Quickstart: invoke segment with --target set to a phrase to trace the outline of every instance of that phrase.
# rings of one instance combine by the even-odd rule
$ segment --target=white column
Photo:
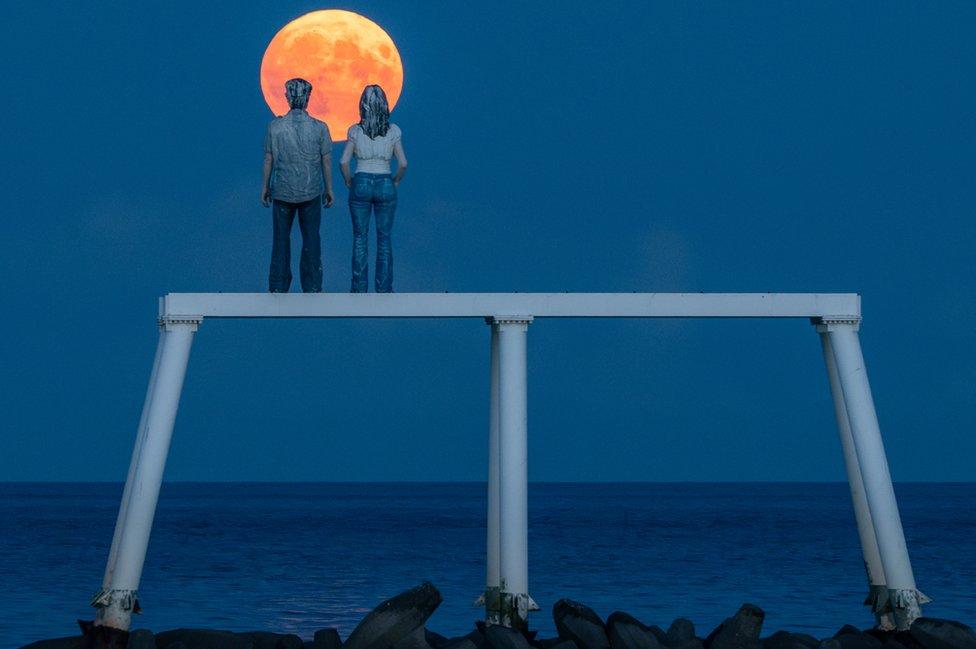
[[[498,327],[490,317],[486,321],[491,327],[490,348],[490,389],[487,500],[487,533],[486,588],[484,598],[486,621],[490,624],[500,624],[499,604],[500,582],[500,515],[499,436],[499,339]]]
[[[131,486],[138,462],[145,434],[147,416],[152,397],[153,391],[166,334],[165,329],[160,324],[158,342],[139,424],[118,514],[103,581],[102,591],[98,593],[92,601],[92,605],[99,604],[104,594],[108,591],[115,565],[119,540],[122,532],[131,491]]]
[[[163,323],[164,333],[154,380],[146,403],[145,430],[141,443],[137,438],[138,454],[127,483],[128,502],[123,504],[124,512],[120,512],[114,566],[108,565],[106,572],[111,573],[104,591],[94,602],[99,610],[94,624],[128,631],[132,610],[138,610],[137,593],[180,397],[193,337],[201,319],[181,319]]]
[[[826,366],[843,455],[864,562],[869,584],[869,593],[864,603],[871,606],[876,618],[877,628],[885,630],[894,630],[894,622],[888,602],[887,586],[869,507],[865,493],[842,389],[828,335],[824,325],[817,325]]]
[[[516,628],[526,627],[527,614],[534,604],[528,594],[527,516],[527,385],[526,332],[532,317],[497,317],[493,318],[497,329],[499,385],[498,394],[499,418],[499,500],[500,574],[501,624]]]
[[[888,591],[888,597],[897,629],[907,629],[914,620],[921,615],[921,604],[930,600],[917,590],[902,527],[873,400],[857,332],[858,321],[826,321],[824,327],[828,334],[845,403],[853,441]]]

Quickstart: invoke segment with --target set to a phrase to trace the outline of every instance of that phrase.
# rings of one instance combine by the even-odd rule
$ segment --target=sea
[[[288,632],[309,639],[317,628],[336,627],[344,639],[366,613],[383,600],[428,579],[442,592],[443,602],[426,626],[446,636],[466,634],[483,613],[474,603],[485,586],[486,487],[480,483],[164,483],[139,591],[143,610],[132,626],[157,631],[182,627]],[[551,606],[562,597],[584,602],[604,617],[619,609],[665,629],[676,616],[691,619],[702,637],[746,601],[765,610],[765,633],[784,628],[826,638],[846,623],[868,628],[874,619],[862,602],[868,589],[848,489],[843,483],[532,483],[529,492],[529,591],[542,610],[530,615],[530,625],[544,636],[554,635]],[[89,600],[100,587],[123,484],[0,483],[0,647],[18,647],[33,640],[76,634],[76,620],[93,618]],[[925,614],[976,624],[976,483],[901,483],[895,487],[918,587],[933,599]]]

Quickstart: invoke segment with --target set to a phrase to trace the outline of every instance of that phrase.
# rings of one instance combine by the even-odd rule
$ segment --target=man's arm
[[[273,164],[273,155],[269,152],[265,152],[263,168],[263,176],[261,198],[262,203],[264,207],[270,207],[270,181]]]
[[[327,208],[331,207],[334,201],[333,186],[331,162],[331,152],[323,155],[321,159],[323,175],[325,183],[325,207]]]

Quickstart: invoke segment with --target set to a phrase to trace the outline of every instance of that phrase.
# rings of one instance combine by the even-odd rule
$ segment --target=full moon
[[[260,76],[263,95],[272,112],[279,116],[288,112],[289,107],[284,95],[284,83],[290,78],[301,77],[310,82],[313,88],[308,107],[309,114],[327,123],[334,141],[345,141],[348,127],[359,121],[359,99],[365,85],[378,84],[385,90],[391,111],[402,92],[403,70],[400,55],[392,39],[379,25],[356,13],[343,10],[321,10],[306,14],[286,24],[273,38],[266,49],[261,65]]]

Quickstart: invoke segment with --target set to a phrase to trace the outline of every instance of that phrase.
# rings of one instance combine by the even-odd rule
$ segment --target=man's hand
[[[270,207],[271,204],[269,188],[265,187],[262,191],[261,196],[261,200],[262,204],[265,208]]]
[[[323,199],[325,207],[328,208],[332,207],[334,202],[334,198],[333,194],[331,190],[327,190],[324,194]]]

